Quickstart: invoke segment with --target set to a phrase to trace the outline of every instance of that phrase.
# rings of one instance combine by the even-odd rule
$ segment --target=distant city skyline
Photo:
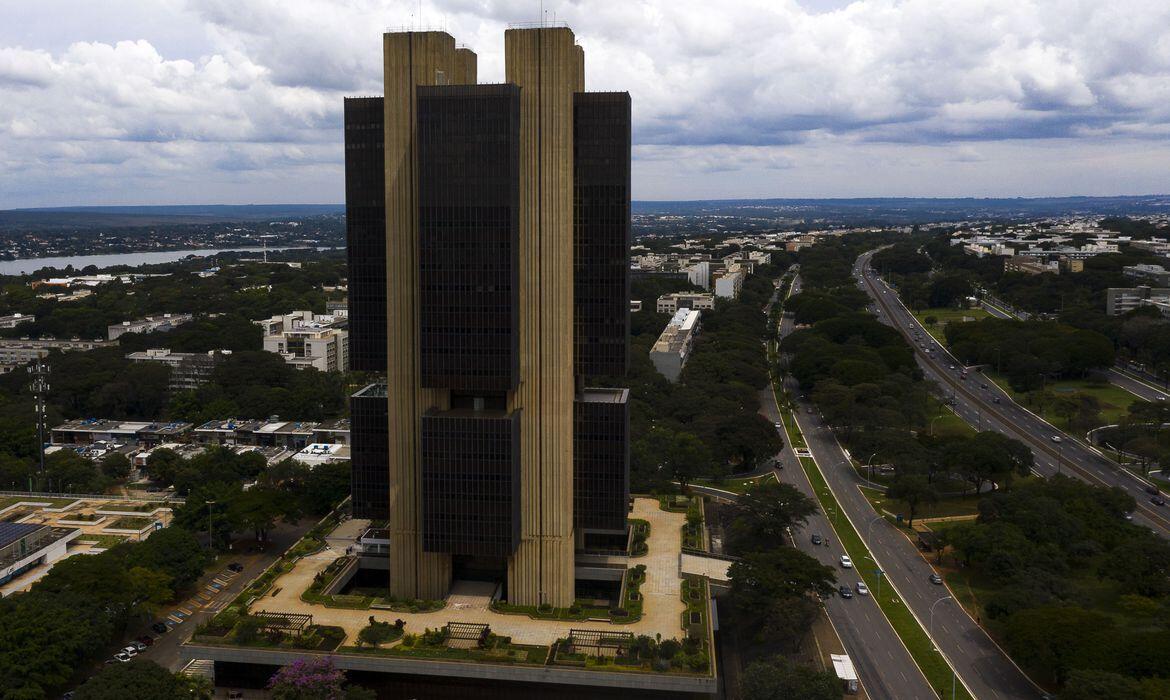
[[[634,104],[633,197],[638,200],[780,197],[1149,195],[1170,192],[1170,53],[1170,7],[1163,2],[1136,0],[1094,5],[1056,0],[906,0],[733,2],[716,5],[696,1],[546,2],[546,19],[570,23],[593,57],[585,77],[588,90],[630,89]],[[343,202],[342,95],[380,95],[379,37],[386,28],[443,26],[478,54],[482,81],[503,81],[503,30],[508,23],[539,21],[541,3],[320,1],[294,0],[114,0],[96,5],[58,0],[2,0],[9,21],[0,26],[0,208],[114,204]]]

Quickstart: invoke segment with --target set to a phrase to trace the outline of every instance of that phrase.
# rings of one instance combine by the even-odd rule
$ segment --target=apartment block
[[[676,383],[690,354],[700,329],[701,310],[684,309],[677,311],[651,349],[650,358],[658,372],[672,382]]]
[[[150,348],[146,350],[127,354],[126,358],[137,363],[154,363],[166,365],[170,368],[169,388],[173,391],[181,391],[194,389],[206,383],[220,358],[231,353],[230,351],[216,350],[203,353],[189,353],[173,352],[167,348]]]
[[[107,331],[108,339],[112,341],[127,333],[137,333],[141,334],[170,331],[182,324],[189,322],[194,318],[192,314],[164,314],[160,316],[149,316],[141,319],[109,325]]]
[[[656,302],[656,313],[674,314],[680,309],[710,310],[715,308],[715,294],[678,292],[661,295]]]
[[[280,354],[286,362],[299,369],[314,368],[320,371],[345,371],[349,369],[349,334],[346,328],[348,318],[316,313],[309,311],[295,311],[289,314],[281,315],[254,322],[264,330],[263,347],[266,351]]]

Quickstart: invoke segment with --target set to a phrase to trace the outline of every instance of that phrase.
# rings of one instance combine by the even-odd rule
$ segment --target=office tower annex
[[[444,32],[397,32],[384,35],[384,97],[345,100],[346,185],[352,368],[386,373],[385,381],[366,387],[351,398],[354,515],[388,521],[390,594],[404,598],[442,598],[454,579],[495,580],[513,604],[569,606],[575,595],[575,554],[591,538],[622,538],[628,507],[628,391],[592,387],[599,379],[624,376],[628,353],[628,263],[630,204],[630,102],[628,94],[584,92],[584,53],[567,27],[508,29],[505,35],[505,84],[477,84],[477,57]]]

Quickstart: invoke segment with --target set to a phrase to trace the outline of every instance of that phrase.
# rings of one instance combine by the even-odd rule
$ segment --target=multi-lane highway
[[[835,595],[825,600],[826,611],[858,673],[863,689],[871,700],[931,699],[937,696],[873,599],[855,593],[854,598],[844,599]],[[792,539],[796,547],[836,570],[839,584],[854,588],[860,579],[853,570],[840,568],[840,558],[846,552],[837,539],[826,515],[819,512],[810,518],[803,530],[795,531]],[[815,502],[817,497],[787,440],[779,459],[784,468],[776,470],[778,479],[795,487]],[[771,389],[760,391],[761,412],[776,424],[782,421]],[[824,539],[822,545],[815,545],[811,542],[813,533]]]
[[[893,525],[877,514],[858,488],[861,480],[840,444],[807,403],[800,401],[794,414],[808,446],[840,506],[862,538],[877,561],[855,562],[859,566],[882,568],[884,574],[954,668],[962,682],[976,698],[1036,698],[1039,694],[1034,686],[944,588],[929,579],[934,570],[911,541]],[[852,656],[850,641],[869,650],[873,643],[862,641],[866,636],[895,634],[872,600],[865,600],[866,607],[855,606],[859,598],[835,601],[829,612]],[[871,653],[859,671],[869,690],[893,690],[893,697],[916,697],[899,685],[914,677],[888,661],[875,664]],[[786,448],[782,457],[786,467],[777,475],[811,495],[810,485],[792,453]],[[796,539],[809,552],[811,532],[832,533],[824,516],[819,514]],[[779,423],[781,414],[770,391],[760,394],[765,413]],[[818,559],[836,566],[843,551],[835,540]],[[782,337],[792,331],[792,317],[786,313],[781,322],[780,333]],[[789,386],[791,396],[799,393],[795,386]],[[880,617],[872,618],[870,609]],[[866,671],[877,674],[867,678]]]
[[[1126,372],[1111,368],[1105,372],[1106,377],[1110,383],[1120,387],[1140,398],[1149,401],[1161,401],[1170,400],[1170,394],[1159,388]]]
[[[1113,462],[1085,444],[1060,431],[1039,417],[1016,403],[996,385],[976,371],[968,371],[965,380],[962,375],[966,368],[926,332],[889,286],[872,273],[868,264],[875,250],[859,256],[853,270],[860,286],[874,299],[874,309],[880,319],[898,329],[909,341],[927,378],[936,382],[947,397],[953,397],[955,412],[980,430],[994,430],[1020,440],[1032,448],[1037,472],[1046,476],[1061,473],[1098,485],[1118,487],[1133,496],[1137,504],[1134,521],[1149,527],[1162,536],[1170,536],[1170,517],[1165,508],[1153,505],[1146,490],[1151,484],[1131,473],[1121,469]]]

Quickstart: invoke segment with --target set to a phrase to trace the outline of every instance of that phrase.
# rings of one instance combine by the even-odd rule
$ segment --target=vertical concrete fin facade
[[[573,472],[573,117],[573,93],[583,88],[583,53],[568,28],[508,29],[505,38],[506,80],[521,87],[520,176],[520,388],[509,397],[509,409],[523,409],[521,428],[521,542],[508,568],[508,598],[518,604],[571,605],[574,595]]]
[[[456,59],[455,78],[451,84],[464,85],[471,85],[477,83],[477,55],[469,49],[465,48],[458,48],[456,51]]]
[[[390,563],[392,596],[410,598],[440,598],[446,594],[450,581],[451,563],[449,555],[423,552],[421,536],[421,466],[420,443],[422,413],[432,408],[446,408],[446,392],[420,387],[418,328],[418,207],[417,86],[448,84],[456,74],[457,60],[454,38],[443,32],[402,32],[384,34],[384,137],[386,206],[387,332],[387,364],[389,445]]]

